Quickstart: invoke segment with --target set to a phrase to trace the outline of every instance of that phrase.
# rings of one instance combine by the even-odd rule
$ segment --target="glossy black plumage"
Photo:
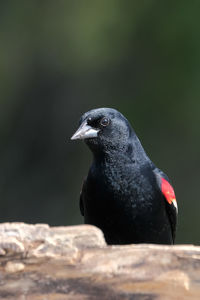
[[[80,209],[86,223],[94,225],[98,227],[103,231],[107,244],[153,243],[164,244],[173,244],[175,237],[177,213],[177,209],[174,202],[170,204],[165,198],[161,189],[161,181],[164,177],[168,182],[169,180],[166,175],[155,166],[146,154],[140,142],[131,126],[125,117],[116,110],[108,108],[102,108],[89,111],[82,116],[79,129],[71,139],[84,139],[93,154],[93,161],[90,167],[87,177],[84,182],[80,198]]]

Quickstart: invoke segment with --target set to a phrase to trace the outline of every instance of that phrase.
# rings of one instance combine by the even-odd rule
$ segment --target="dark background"
[[[0,180],[0,222],[10,221],[39,222],[55,225],[66,225],[83,223],[79,211],[79,193],[83,178],[87,172],[92,155],[83,143],[70,141],[71,136],[77,128],[78,121],[82,113],[96,107],[114,107],[123,113],[131,122],[148,154],[155,163],[168,174],[175,188],[179,207],[179,223],[176,243],[192,243],[199,244],[200,210],[199,192],[200,138],[199,126],[200,96],[200,1],[157,1],[153,0],[143,1],[105,0],[82,1],[66,0],[30,1],[1,0],[0,5]]]

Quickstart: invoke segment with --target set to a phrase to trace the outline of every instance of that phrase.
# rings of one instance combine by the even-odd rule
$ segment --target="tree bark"
[[[100,230],[92,226],[86,225],[67,227],[50,227],[45,224],[30,225],[22,223],[2,223],[0,227],[0,299],[20,299],[26,300],[53,299],[57,300],[64,299],[137,299],[141,300],[158,299],[200,299],[200,247],[190,245],[168,246],[144,244],[121,246],[107,246]]]

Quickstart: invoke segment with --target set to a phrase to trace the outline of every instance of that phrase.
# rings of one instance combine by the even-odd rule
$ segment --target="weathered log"
[[[189,245],[171,246],[147,245],[110,246],[106,245],[101,231],[93,226],[84,225],[69,227],[50,227],[45,224],[30,225],[22,223],[2,223],[0,227],[0,299],[25,299],[29,300],[46,299],[132,299],[200,299],[200,247]]]

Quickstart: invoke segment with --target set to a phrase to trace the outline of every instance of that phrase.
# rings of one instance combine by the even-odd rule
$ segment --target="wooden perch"
[[[85,225],[70,227],[50,227],[45,224],[29,225],[22,223],[5,223],[0,225],[0,299],[38,300],[43,299],[81,299],[134,299],[139,300],[162,299],[200,299],[200,248],[191,245],[173,246],[146,245],[106,246],[102,233],[98,228]]]

